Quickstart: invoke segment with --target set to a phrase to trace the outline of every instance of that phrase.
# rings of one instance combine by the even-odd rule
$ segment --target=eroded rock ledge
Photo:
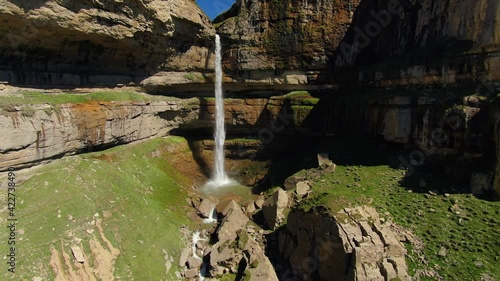
[[[167,135],[169,131],[177,127],[181,124],[197,118],[198,114],[197,100],[190,104],[184,100],[173,100],[171,101],[113,101],[109,102],[101,101],[92,101],[85,103],[79,103],[52,105],[46,104],[15,106],[4,108],[0,115],[0,158],[0,171],[8,169],[9,167],[18,168],[28,167],[55,157],[117,145],[154,137],[159,137]]]
[[[46,1],[34,1],[0,0],[0,19],[3,23],[0,27],[0,80],[19,85],[55,85],[59,87],[66,85],[109,85],[138,83],[143,79],[161,70],[187,71],[196,70],[202,71],[208,68],[212,68],[210,51],[215,31],[206,16],[192,0],[160,1],[127,0],[119,1],[106,0],[96,1],[85,0],[69,1],[52,0]]]

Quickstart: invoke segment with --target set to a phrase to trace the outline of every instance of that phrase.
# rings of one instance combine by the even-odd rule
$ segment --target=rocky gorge
[[[26,203],[19,210],[24,217],[40,211],[40,223],[53,227],[54,239],[42,235],[36,220],[25,221],[25,244],[37,249],[24,266],[23,280],[185,280],[243,280],[458,280],[459,276],[475,280],[495,280],[500,274],[495,267],[499,244],[493,233],[499,224],[500,165],[499,92],[500,6],[493,0],[470,1],[394,0],[383,1],[240,0],[211,22],[194,1],[83,1],[3,1],[0,6],[0,141],[0,171],[14,170],[20,174],[19,186]],[[235,194],[216,199],[200,192],[200,187],[211,173],[215,103],[213,97],[213,39],[216,32],[222,37],[227,139],[226,151],[228,175],[253,188],[250,200]],[[150,262],[152,275],[146,276],[134,260],[136,256]],[[39,184],[47,191],[62,192],[62,202],[37,193]],[[76,244],[86,258],[84,263],[68,255]],[[71,200],[81,201],[91,213],[69,208]],[[203,224],[213,208],[217,218],[216,224]],[[63,166],[67,177],[53,175],[50,169]],[[71,213],[66,225],[50,218]],[[192,236],[198,229],[200,237],[192,246]],[[138,222],[144,234],[129,226]],[[183,237],[169,244],[167,237]],[[154,227],[144,222],[157,220]],[[105,201],[90,196],[100,194]],[[49,255],[43,245],[51,245]]]

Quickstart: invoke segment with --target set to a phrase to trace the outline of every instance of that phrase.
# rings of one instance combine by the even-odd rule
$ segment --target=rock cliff
[[[401,162],[411,170],[421,165],[433,156],[456,157],[454,162],[475,161],[474,169],[494,170],[492,158],[488,156],[495,150],[492,111],[492,104],[500,91],[500,4],[495,0],[465,1],[450,0],[442,1],[405,1],[362,1],[353,17],[353,21],[337,50],[329,77],[333,83],[341,84],[341,90],[335,92],[327,109],[331,117],[326,119],[335,124],[326,129],[338,133],[361,133],[381,137],[387,141],[408,144],[417,144],[417,148]],[[448,174],[469,181],[471,170],[461,173]]]
[[[239,81],[249,81],[260,80],[268,77],[293,75],[303,77],[304,84],[316,80],[319,71],[328,67],[330,59],[348,28],[359,0],[325,1],[291,0],[281,1],[268,1],[260,0],[254,1],[238,0],[229,10],[215,19],[214,24],[225,42],[224,64],[226,72]]]
[[[71,103],[54,105],[44,104],[13,106],[2,109],[0,116],[0,160],[0,171],[8,169],[9,167],[16,168],[28,167],[54,158],[86,151],[108,147],[154,137],[159,137],[167,135],[169,131],[184,123],[196,118],[198,114],[196,105],[186,105],[185,101],[177,100],[170,101],[92,101],[84,103]]]
[[[492,0],[467,1],[455,0],[434,1],[430,0],[415,1],[405,0],[392,1],[381,0],[379,1],[362,1],[354,16],[353,22],[339,46],[335,60],[335,81],[345,81],[358,82],[385,87],[401,85],[430,85],[447,86],[480,81],[485,83],[500,80],[500,20],[500,5],[498,1]]]
[[[215,32],[208,19],[193,0],[163,1],[125,0],[121,1],[107,0],[100,1],[88,0],[67,1],[57,0],[38,0],[34,1],[0,0],[0,18],[2,22],[0,29],[0,81],[23,85],[51,85],[59,87],[66,85],[109,85],[124,84],[132,82],[137,83],[149,76],[163,70],[184,71],[197,70],[202,71],[211,67],[209,50]]]

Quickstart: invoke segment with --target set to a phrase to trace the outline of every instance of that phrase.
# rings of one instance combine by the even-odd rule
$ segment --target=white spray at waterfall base
[[[207,224],[214,223],[218,222],[217,215],[217,213],[215,207],[213,207],[210,212],[210,216],[208,218],[204,219],[203,223]]]

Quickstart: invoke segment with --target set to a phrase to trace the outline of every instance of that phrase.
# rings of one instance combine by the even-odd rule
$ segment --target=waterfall
[[[204,223],[208,224],[209,223],[216,223],[218,221],[217,218],[217,213],[215,207],[211,209],[209,218],[204,219]]]
[[[217,185],[222,185],[227,184],[229,180],[225,172],[224,163],[224,144],[226,135],[224,121],[225,121],[224,110],[224,102],[222,90],[222,67],[221,44],[219,35],[216,35],[216,45],[215,68],[216,79],[215,83],[216,110],[215,115],[216,123],[214,136],[215,142],[215,158],[214,160],[215,164],[213,177],[212,181]]]

